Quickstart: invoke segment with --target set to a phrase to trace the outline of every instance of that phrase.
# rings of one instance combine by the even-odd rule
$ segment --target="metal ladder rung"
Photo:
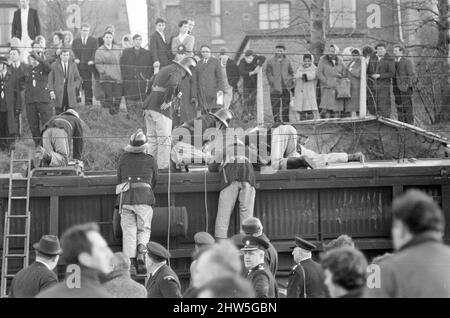
[[[15,163],[28,163],[29,161],[29,159],[13,159],[12,162]]]
[[[29,198],[25,196],[18,196],[16,197],[11,197],[11,200],[26,200]]]
[[[5,277],[4,278],[8,279],[12,279],[17,275],[8,274],[3,276]]]
[[[26,254],[8,254],[4,256],[7,258],[25,258],[26,256]]]
[[[28,181],[28,178],[13,178],[12,181]]]
[[[25,234],[9,234],[11,235],[6,235],[6,238],[25,238],[28,236]]]
[[[7,218],[12,219],[26,219],[30,217],[27,215],[10,215],[8,216],[7,217]]]

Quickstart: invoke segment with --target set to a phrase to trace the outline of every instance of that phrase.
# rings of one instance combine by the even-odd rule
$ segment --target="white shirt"
[[[67,76],[68,74],[68,63],[60,62],[62,63],[63,71],[64,75]]]
[[[164,263],[160,265],[151,273],[152,278],[155,274],[156,274],[159,269],[165,265],[165,263]]]
[[[161,36],[164,42],[166,43],[166,41],[165,37],[163,33],[157,30],[157,31]]]
[[[28,22],[29,8],[27,9],[21,9],[21,16],[22,34],[22,40],[26,39],[30,39],[29,35],[28,34]]]

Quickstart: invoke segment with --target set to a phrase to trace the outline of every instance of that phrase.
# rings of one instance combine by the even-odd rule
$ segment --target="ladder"
[[[3,238],[3,249],[1,275],[1,286],[0,297],[2,298],[7,297],[7,289],[8,281],[12,280],[16,273],[11,273],[9,261],[11,259],[23,261],[22,268],[27,267],[29,262],[30,227],[31,214],[30,213],[30,194],[31,172],[31,153],[28,154],[28,159],[15,159],[14,150],[11,151],[9,180],[8,199],[8,209],[5,214]],[[16,196],[14,193],[13,188],[17,181],[27,181],[26,196]],[[18,163],[27,163],[27,178],[20,177],[18,178],[14,173],[14,166]],[[23,253],[19,252],[13,253],[10,249],[11,239],[15,240],[23,240]],[[25,213],[12,213],[13,202],[16,202],[25,201],[26,203]],[[12,228],[24,229],[24,233],[12,233]]]

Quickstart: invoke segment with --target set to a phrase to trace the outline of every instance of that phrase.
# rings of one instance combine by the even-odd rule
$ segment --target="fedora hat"
[[[144,153],[147,149],[147,138],[142,129],[138,129],[130,138],[130,140],[129,145],[126,146],[124,150],[127,152],[136,153]]]
[[[44,235],[40,240],[39,242],[34,244],[33,247],[34,249],[43,254],[52,256],[61,255],[62,251],[59,240],[56,236],[50,235]]]

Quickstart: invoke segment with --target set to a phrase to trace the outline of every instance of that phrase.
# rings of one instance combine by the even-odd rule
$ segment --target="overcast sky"
[[[143,35],[143,45],[146,46],[148,42],[148,38],[147,9],[146,0],[126,0],[131,34],[133,35],[137,33]]]

